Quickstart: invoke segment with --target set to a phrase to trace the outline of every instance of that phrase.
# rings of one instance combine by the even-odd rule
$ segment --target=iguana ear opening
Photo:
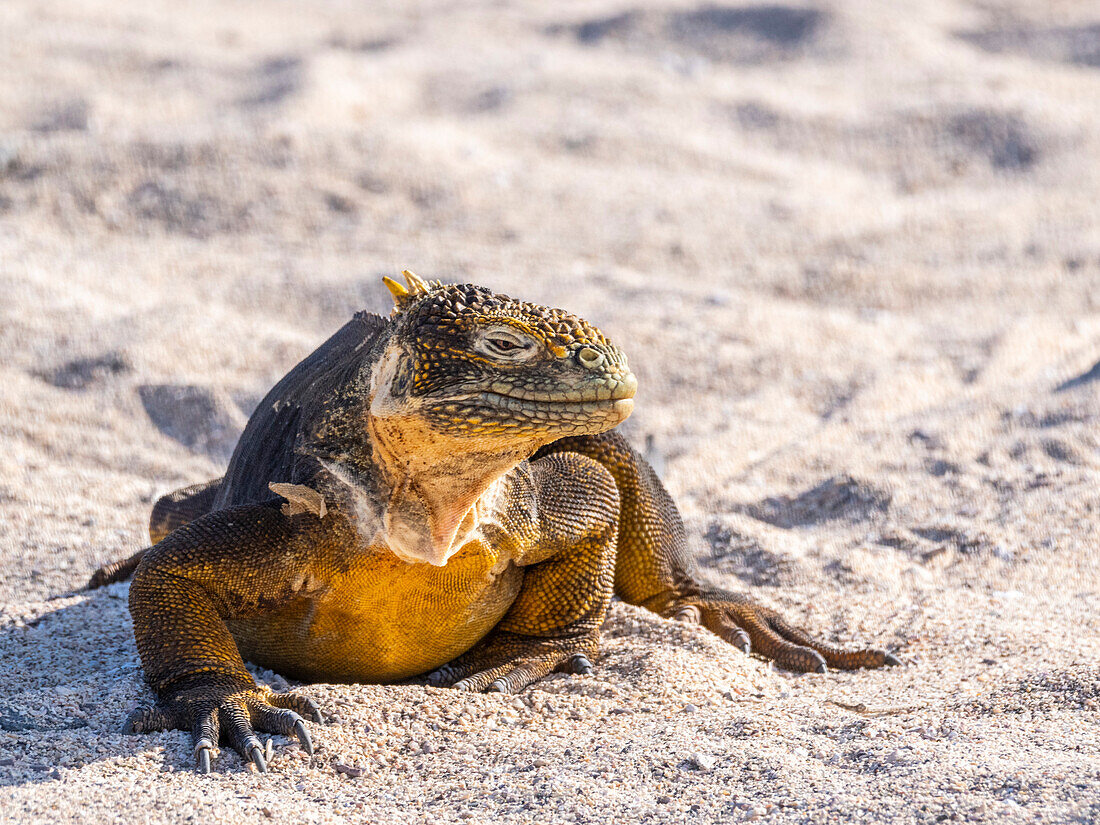
[[[404,270],[402,274],[407,284],[403,285],[388,276],[383,276],[382,281],[389,290],[395,301],[394,312],[402,312],[417,299],[428,294],[431,290],[442,286],[441,282],[437,281],[427,282],[409,270]]]

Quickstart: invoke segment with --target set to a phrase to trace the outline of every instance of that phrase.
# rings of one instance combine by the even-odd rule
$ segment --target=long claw
[[[319,724],[323,723],[323,715],[317,702],[312,699],[307,697],[306,700],[306,709],[311,721]]]
[[[298,720],[294,726],[294,732],[303,750],[309,755],[313,756],[313,746],[310,737],[303,720]]]
[[[200,774],[209,774],[211,771],[211,752],[215,746],[213,742],[209,739],[204,738],[197,741],[195,746],[196,764],[196,768]]]
[[[593,675],[595,671],[594,667],[588,658],[583,654],[575,654],[570,661],[569,668],[573,674],[582,675]]]
[[[884,655],[884,664],[891,666],[900,666],[904,663],[896,656],[892,653],[886,652]]]
[[[267,773],[267,764],[264,758],[263,748],[257,745],[252,745],[249,752],[251,761],[256,767],[259,773]]]
[[[736,647],[742,652],[747,655],[751,653],[751,641],[749,635],[742,630],[739,630],[730,641]]]

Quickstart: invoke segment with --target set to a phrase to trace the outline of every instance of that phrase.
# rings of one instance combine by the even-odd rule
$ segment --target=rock
[[[715,766],[717,760],[711,755],[699,752],[694,752],[689,758],[689,762],[698,770],[706,772],[712,771]]]

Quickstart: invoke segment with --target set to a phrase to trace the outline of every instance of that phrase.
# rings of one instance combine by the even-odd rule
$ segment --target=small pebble
[[[699,752],[695,752],[690,757],[690,762],[700,771],[708,772],[714,768],[716,761],[713,756]]]

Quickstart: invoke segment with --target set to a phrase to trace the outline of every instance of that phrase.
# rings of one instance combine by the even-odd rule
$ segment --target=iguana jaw
[[[516,444],[505,450],[482,439],[459,439],[434,432],[417,416],[371,416],[368,422],[376,463],[380,465],[389,488],[382,520],[382,540],[397,557],[408,563],[426,563],[441,567],[460,549],[467,535],[477,527],[476,506],[484,494],[506,473],[526,458],[533,450]]]
[[[543,444],[571,435],[596,434],[613,428],[624,421],[633,411],[633,398],[576,401],[566,398],[554,401],[519,398],[492,393],[479,393],[473,395],[444,399],[428,399],[421,405],[421,415],[437,429],[460,437],[479,438],[497,438],[503,441],[517,440],[531,444],[528,455]]]
[[[585,381],[546,387],[529,387],[492,384],[487,387],[476,387],[456,394],[425,396],[414,400],[418,413],[436,429],[460,437],[482,437],[525,441],[533,444],[532,452],[544,443],[571,435],[594,434],[614,428],[632,413],[637,381],[633,374],[625,370],[612,375],[594,377]]]

